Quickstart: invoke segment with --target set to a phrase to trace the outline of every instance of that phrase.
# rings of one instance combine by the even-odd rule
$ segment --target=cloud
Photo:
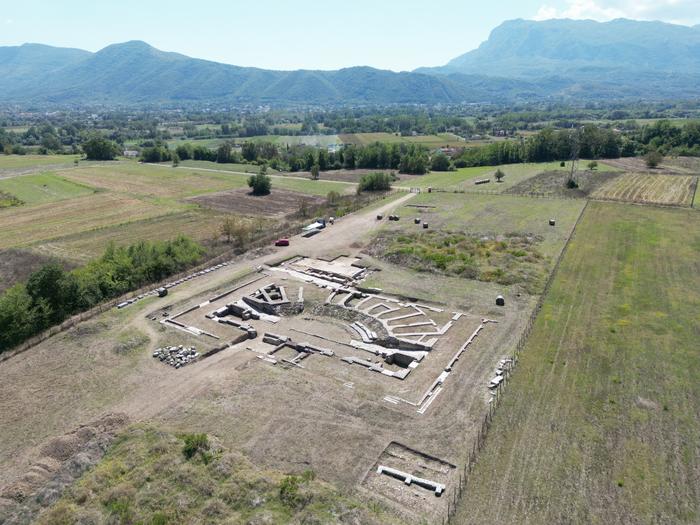
[[[9,25],[13,24],[14,21],[11,19],[5,19],[4,21],[5,25]]]
[[[541,5],[532,19],[537,20],[543,20],[553,18],[591,19],[601,21],[606,21],[618,18],[625,18],[641,20],[659,20],[688,25],[700,23],[700,12],[697,7],[697,0],[565,0],[564,5],[559,7],[548,4]]]

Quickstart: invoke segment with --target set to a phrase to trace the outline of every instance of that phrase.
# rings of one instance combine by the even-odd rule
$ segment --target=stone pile
[[[160,348],[153,352],[153,357],[177,369],[195,361],[200,356],[195,347],[185,347],[182,345],[177,346],[168,346]]]

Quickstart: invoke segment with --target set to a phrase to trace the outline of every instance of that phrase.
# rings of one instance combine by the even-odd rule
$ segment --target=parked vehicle
[[[281,247],[288,246],[291,244],[290,243],[289,239],[284,238],[280,238],[275,242],[275,246],[279,246]]]

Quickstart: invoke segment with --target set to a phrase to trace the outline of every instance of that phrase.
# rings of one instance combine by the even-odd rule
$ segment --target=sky
[[[593,19],[603,21],[621,17],[643,20],[659,20],[687,25],[700,24],[700,0],[423,0],[348,0],[344,1],[298,0],[209,0],[200,4],[191,0],[24,0],[20,1],[0,0],[0,46],[31,42],[96,51],[110,44],[132,40],[142,40],[160,49],[230,64],[275,69],[333,69],[361,65],[400,71],[445,64],[451,59],[477,47],[504,20],[519,18],[539,20],[553,18]]]

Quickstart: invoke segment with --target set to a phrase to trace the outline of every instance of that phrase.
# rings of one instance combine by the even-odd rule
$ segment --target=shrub
[[[204,453],[209,450],[209,446],[208,436],[203,433],[198,434],[196,433],[182,435],[182,438],[184,442],[182,452],[186,459],[191,459],[198,453]]]
[[[587,163],[587,165],[588,169],[592,171],[596,169],[598,166],[598,165],[597,161],[593,160]]]

